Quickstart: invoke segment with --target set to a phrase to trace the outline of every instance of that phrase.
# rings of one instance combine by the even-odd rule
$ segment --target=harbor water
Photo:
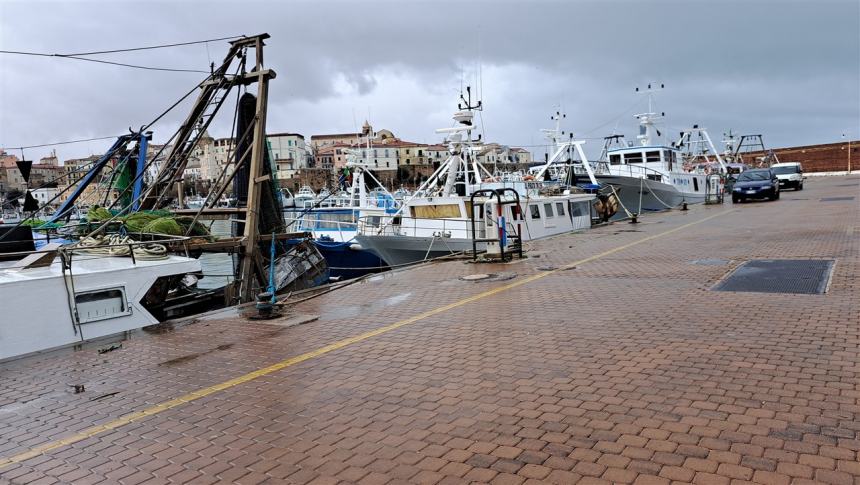
[[[202,266],[204,277],[198,282],[198,287],[202,289],[209,289],[218,288],[226,285],[233,280],[233,263],[231,254],[221,253],[204,253],[198,258]],[[226,220],[216,220],[211,222],[210,231],[214,236],[225,237],[230,237],[230,221]]]

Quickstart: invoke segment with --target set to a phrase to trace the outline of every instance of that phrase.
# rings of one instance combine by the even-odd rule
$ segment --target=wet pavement
[[[780,201],[691,207],[689,211],[646,215],[638,225],[619,223],[527,244],[529,258],[508,264],[479,264],[451,261],[380,275],[290,306],[283,319],[261,322],[229,317],[136,332],[117,349],[99,355],[97,345],[77,352],[56,352],[0,365],[0,482],[19,483],[661,483],[860,483],[860,282],[860,177],[810,178],[801,192],[784,192]],[[740,265],[752,259],[835,259],[824,295],[716,291],[710,290]]]

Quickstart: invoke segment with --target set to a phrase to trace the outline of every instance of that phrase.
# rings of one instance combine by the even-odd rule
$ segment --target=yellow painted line
[[[548,276],[557,272],[597,260],[640,244],[668,235],[735,211],[732,209],[650,236],[629,243],[581,260],[570,263],[555,270],[539,273],[422,313],[386,326],[344,339],[301,355],[293,357],[218,384],[195,391],[140,411],[128,414],[107,423],[90,427],[68,437],[48,442],[16,455],[0,459],[0,469],[41,455],[55,449],[70,445],[162,412],[273,373],[286,368],[343,348],[478,300],[512,289]]]

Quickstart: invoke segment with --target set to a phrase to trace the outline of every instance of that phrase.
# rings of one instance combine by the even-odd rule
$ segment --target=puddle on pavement
[[[331,306],[325,309],[323,316],[327,319],[349,318],[384,308],[402,303],[409,299],[412,294],[411,292],[399,294],[389,297],[357,305],[349,305]]]

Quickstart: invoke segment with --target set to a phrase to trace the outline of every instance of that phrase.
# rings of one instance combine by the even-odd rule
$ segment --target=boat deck
[[[781,201],[692,207],[689,211],[646,215],[638,226],[622,222],[527,244],[528,259],[510,264],[475,264],[450,260],[377,276],[295,304],[281,320],[258,322],[228,316],[136,333],[118,349],[100,354],[97,347],[48,354],[0,364],[0,482],[23,483],[478,483],[860,483],[860,177],[809,178],[803,192],[783,192]],[[835,259],[825,295],[711,291],[712,287],[746,259]],[[463,275],[492,274],[490,278],[462,280]]]

